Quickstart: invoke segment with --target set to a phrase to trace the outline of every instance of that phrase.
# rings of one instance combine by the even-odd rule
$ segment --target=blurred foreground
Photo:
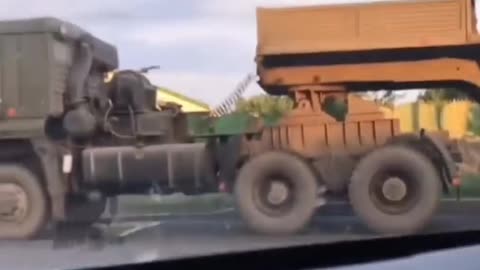
[[[227,252],[314,243],[356,240],[374,237],[351,212],[347,204],[341,202],[337,202],[321,209],[308,229],[302,234],[285,237],[276,237],[256,235],[247,231],[241,220],[233,209],[226,204],[227,198],[213,200],[207,196],[200,199],[211,202],[216,206],[221,206],[213,213],[204,212],[197,198],[196,209],[190,214],[186,211],[180,214],[169,214],[166,210],[168,203],[176,200],[176,205],[195,203],[177,195],[161,199],[168,201],[160,207],[164,212],[160,213],[159,203],[154,200],[149,199],[150,207],[147,211],[145,198],[135,197],[128,197],[120,199],[120,216],[110,225],[99,224],[96,229],[91,231],[89,239],[54,244],[47,234],[44,239],[29,242],[13,241],[2,241],[0,248],[0,258],[4,269],[63,269],[137,262],[188,256],[204,255]],[[480,219],[471,214],[480,212],[480,200],[468,199],[460,203],[446,198],[436,218],[425,233],[430,233],[446,231],[480,229]],[[138,209],[143,204],[143,215],[133,215]],[[204,206],[212,207],[205,202]]]

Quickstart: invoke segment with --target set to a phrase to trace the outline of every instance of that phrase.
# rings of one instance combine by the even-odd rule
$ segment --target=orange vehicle
[[[307,223],[312,214],[315,202],[312,189],[317,185],[326,187],[326,193],[346,195],[354,210],[367,226],[378,232],[390,234],[417,232],[427,225],[436,211],[442,191],[447,192],[459,174],[457,165],[461,160],[446,134],[400,134],[398,120],[384,118],[377,108],[348,93],[369,90],[453,87],[465,91],[480,101],[480,36],[476,30],[474,0],[421,0],[415,1],[394,1],[359,4],[280,8],[257,8],[258,43],[256,60],[260,86],[269,94],[291,96],[295,101],[296,106],[293,112],[283,118],[277,126],[266,128],[260,140],[251,140],[246,145],[248,160],[240,169],[234,188],[240,191],[251,190],[252,197],[236,196],[240,211],[252,228],[262,231],[295,231]],[[326,104],[333,99],[346,102],[348,109],[345,119],[340,121],[325,112]],[[325,190],[320,188],[316,194],[323,194]]]

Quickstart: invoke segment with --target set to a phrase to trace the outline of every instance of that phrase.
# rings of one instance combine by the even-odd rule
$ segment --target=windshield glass
[[[480,209],[480,73],[478,66],[480,46],[476,15],[480,3],[468,0],[395,1],[277,0],[247,0],[239,1],[199,0],[85,1],[72,3],[62,0],[4,0],[0,15],[0,239],[0,267],[7,269],[67,269],[159,260],[316,243],[327,243],[403,235],[478,229],[480,225],[472,218]]]

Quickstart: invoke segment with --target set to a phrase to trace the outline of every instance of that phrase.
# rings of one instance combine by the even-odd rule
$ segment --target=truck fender
[[[452,183],[453,179],[457,174],[457,167],[455,162],[453,158],[449,152],[445,144],[438,138],[426,135],[422,135],[431,142],[435,147],[439,153],[442,158],[441,159],[443,163],[443,167],[445,168],[446,176],[449,183]]]
[[[444,142],[440,139],[436,137],[425,134],[423,128],[419,133],[405,134],[398,136],[394,137],[386,143],[389,144],[395,144],[397,143],[411,145],[411,146],[427,155],[427,157],[433,161],[437,161],[437,166],[440,165],[441,172],[440,176],[442,180],[444,191],[448,191],[448,189],[457,173],[457,168],[455,163]],[[431,153],[433,149],[434,153]],[[436,159],[435,157],[441,157]]]
[[[234,135],[234,136],[230,136],[216,143],[214,147],[215,157],[216,162],[218,166],[218,170],[219,174],[218,176],[220,181],[225,181],[231,185],[236,177],[237,167],[241,160],[241,153],[243,142],[243,135]]]

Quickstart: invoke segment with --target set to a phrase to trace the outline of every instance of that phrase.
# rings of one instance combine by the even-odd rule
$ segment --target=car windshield
[[[480,210],[480,95],[478,1],[465,0],[396,1],[327,0],[223,0],[153,0],[131,1],[1,0],[0,19],[0,255],[0,266],[5,269],[69,269],[162,260],[319,243],[358,241],[372,238],[480,229],[477,220],[471,218]]]

